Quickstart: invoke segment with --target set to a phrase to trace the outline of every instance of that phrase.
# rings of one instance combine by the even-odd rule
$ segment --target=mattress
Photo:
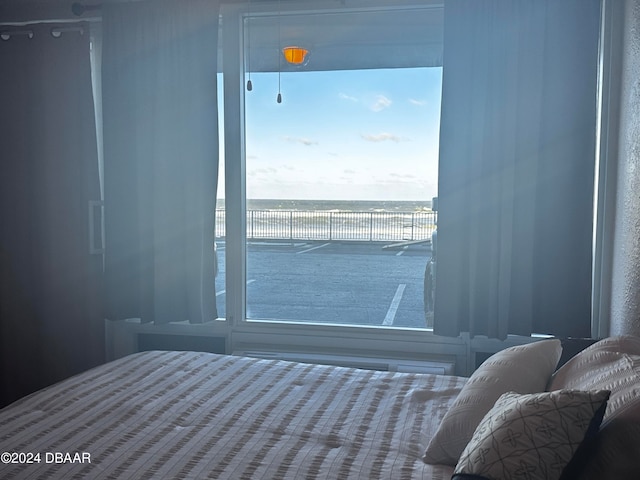
[[[139,353],[102,365],[24,398],[0,410],[0,478],[25,479],[125,479],[129,478],[232,479],[450,479],[452,467],[425,464],[421,458],[428,442],[448,408],[467,380],[461,377],[385,372],[192,352],[153,352]]]

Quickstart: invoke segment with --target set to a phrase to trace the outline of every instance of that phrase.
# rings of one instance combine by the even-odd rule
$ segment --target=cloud
[[[391,100],[383,95],[377,95],[374,102],[371,106],[371,110],[377,112],[385,109],[391,106],[392,102]]]
[[[417,178],[415,175],[409,174],[403,174],[393,173],[393,172],[388,175],[391,177],[407,180],[413,180]]]
[[[353,177],[346,176],[342,176],[338,179],[348,184],[353,184],[354,182]]]
[[[409,102],[412,104],[416,106],[423,106],[427,105],[427,102],[423,100],[419,100],[411,98],[410,97]]]
[[[358,102],[358,100],[356,97],[350,96],[344,93],[340,93],[339,96],[340,99],[347,100],[354,102]]]
[[[301,137],[294,137],[287,136],[283,137],[285,141],[292,143],[299,143],[304,145],[307,146],[317,145],[319,143],[316,141]]]
[[[248,170],[247,173],[248,176],[257,177],[267,176],[274,175],[278,174],[278,169],[277,169],[273,167],[267,167],[263,168],[256,168]]]
[[[377,134],[361,134],[362,138],[367,141],[372,142],[392,141],[398,143],[407,139],[390,133],[385,132]]]

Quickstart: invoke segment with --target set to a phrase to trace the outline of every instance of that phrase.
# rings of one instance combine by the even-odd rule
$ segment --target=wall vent
[[[234,351],[233,355],[239,356],[317,364],[331,365],[373,370],[410,373],[421,373],[447,375],[453,375],[455,371],[455,361],[448,358],[417,360],[352,356],[346,355],[323,354],[296,352],[286,352],[248,350],[244,351]]]

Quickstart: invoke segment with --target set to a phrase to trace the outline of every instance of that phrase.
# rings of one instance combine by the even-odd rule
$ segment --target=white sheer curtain
[[[439,176],[438,272],[435,305],[435,333],[454,336],[464,331],[503,339],[509,334],[549,333],[564,336],[590,336],[591,261],[595,151],[597,60],[599,24],[599,0],[547,0],[525,1],[480,0],[448,0],[445,5],[443,88]]]
[[[0,28],[0,64],[3,68],[0,80],[0,323],[1,405],[61,379],[101,363],[104,359],[104,328],[100,301],[102,266],[102,256],[90,254],[90,202],[99,200],[98,169],[89,54],[89,25],[81,23],[64,25],[44,24]]]
[[[103,62],[102,66],[106,245],[107,317],[111,319],[134,318],[161,323],[187,320],[196,324],[216,318],[214,270],[214,223],[218,162],[216,85],[218,4],[211,0],[160,0],[156,1],[107,4],[103,6]]]

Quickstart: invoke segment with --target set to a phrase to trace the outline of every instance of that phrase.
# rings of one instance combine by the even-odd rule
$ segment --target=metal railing
[[[429,239],[436,226],[437,216],[436,212],[362,212],[326,211],[269,210],[247,210],[246,236],[250,239],[322,240],[385,241],[412,241]],[[225,210],[219,208],[216,212],[216,238],[225,237]]]

